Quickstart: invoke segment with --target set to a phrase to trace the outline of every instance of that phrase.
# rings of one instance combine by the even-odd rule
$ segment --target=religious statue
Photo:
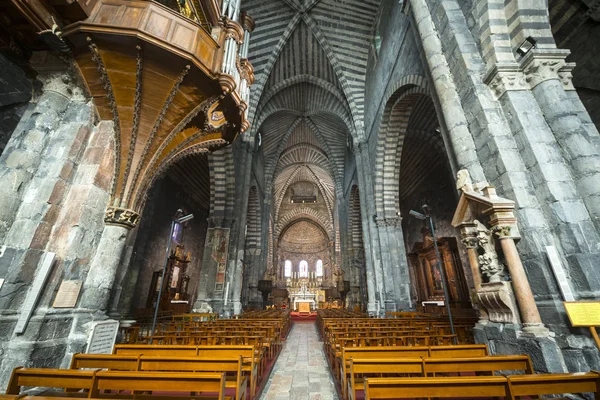
[[[488,229],[479,220],[474,220],[476,225],[477,233],[476,237],[479,247],[483,250],[483,254],[479,255],[478,258],[482,274],[488,279],[488,282],[501,282],[505,270],[503,264],[499,262],[497,253],[495,249],[495,241],[492,232]]]
[[[456,188],[465,192],[473,192],[481,194],[483,189],[489,186],[489,182],[485,181],[473,184],[469,171],[465,169],[461,169],[463,170],[458,171],[457,176]]]

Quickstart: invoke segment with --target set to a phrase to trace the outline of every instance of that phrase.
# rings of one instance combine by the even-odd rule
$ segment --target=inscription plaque
[[[570,320],[573,327],[591,327],[600,326],[600,302],[592,301],[588,302],[563,302],[564,305]]]
[[[53,304],[53,308],[71,308],[75,307],[80,291],[82,285],[82,281],[78,280],[74,280],[68,281],[63,280],[58,291]]]
[[[86,351],[89,354],[111,354],[115,343],[119,326],[119,322],[114,320],[109,320],[105,321],[99,322],[94,325]]]

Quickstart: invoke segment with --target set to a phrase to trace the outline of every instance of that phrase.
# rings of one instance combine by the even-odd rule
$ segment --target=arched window
[[[286,260],[285,263],[284,269],[284,273],[285,277],[291,277],[292,273],[292,264],[291,260]]]
[[[308,265],[307,261],[303,260],[302,260],[299,265],[299,276],[302,277],[308,277]]]
[[[316,263],[316,276],[318,277],[322,277],[323,275],[323,263],[321,259],[318,259]]]

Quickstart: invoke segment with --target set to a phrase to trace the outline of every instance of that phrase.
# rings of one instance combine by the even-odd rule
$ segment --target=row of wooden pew
[[[370,319],[365,316],[347,313],[342,310],[329,310],[318,314],[318,328],[322,336],[329,364],[344,400],[355,400],[362,393],[365,399],[387,399],[433,397],[502,397],[507,398],[536,397],[541,395],[590,392],[596,395],[600,394],[600,375],[595,372],[580,374],[535,374],[530,358],[526,355],[490,356],[486,345],[477,344],[437,345],[440,329],[444,329],[443,320],[419,313],[411,313],[404,318],[396,313],[393,319]],[[432,345],[386,346],[380,341],[362,340],[371,336],[405,336],[410,332],[429,337]]]
[[[162,322],[158,331],[151,338],[138,336],[139,343],[127,343],[115,345],[113,354],[74,354],[70,369],[18,368],[13,371],[5,398],[22,397],[22,387],[47,388],[41,395],[31,400],[40,400],[49,393],[70,398],[75,397],[100,398],[147,398],[151,400],[161,400],[174,397],[191,398],[205,397],[218,399],[249,400],[256,397],[258,386],[267,373],[267,364],[272,363],[280,350],[290,328],[289,312],[278,312],[266,314],[246,314],[243,318],[224,321],[194,321],[185,317]],[[157,339],[160,335],[178,337],[199,335],[214,329],[219,334],[229,335],[232,331],[241,337],[250,335],[258,338],[250,344],[234,345],[163,345],[159,339],[149,343],[151,339]]]

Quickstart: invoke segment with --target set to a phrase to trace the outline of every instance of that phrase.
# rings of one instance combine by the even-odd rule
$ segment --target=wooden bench
[[[89,398],[114,398],[116,393],[102,393],[106,391],[117,391],[120,397],[126,397],[139,399],[144,398],[154,400],[165,400],[174,398],[170,393],[176,392],[180,394],[187,393],[188,398],[198,398],[197,393],[214,393],[218,395],[214,398],[220,400],[230,400],[225,394],[225,385],[226,381],[224,373],[211,373],[199,372],[195,373],[179,372],[154,372],[100,371],[95,376],[94,384],[89,393]],[[160,393],[147,396],[141,395],[135,392],[146,392],[148,391]],[[130,395],[125,395],[120,391],[129,391]],[[169,394],[161,395],[161,391]]]
[[[125,355],[103,354],[93,354],[75,353],[72,357],[70,369],[74,370],[83,369],[106,369],[111,370],[134,371],[139,370],[139,364],[141,355]]]
[[[56,369],[28,368],[18,367],[13,370],[6,392],[7,395],[19,395],[22,387],[34,387],[57,388],[71,391],[88,390],[92,389],[94,380],[97,370],[76,370]]]
[[[347,399],[348,375],[349,358],[360,359],[375,358],[379,359],[390,358],[416,358],[425,357],[448,358],[488,356],[488,350],[487,345],[454,345],[452,346],[424,346],[418,347],[388,346],[374,347],[342,348],[342,355],[339,361],[336,359],[332,366],[334,370],[334,375],[340,382],[342,389],[343,396]]]
[[[71,369],[89,368],[128,371],[158,371],[165,372],[170,371],[203,372],[226,372],[235,373],[235,376],[227,377],[226,384],[226,388],[230,388],[235,389],[236,393],[235,400],[246,399],[247,385],[248,381],[242,372],[242,356],[226,358],[179,357],[153,356],[130,356],[95,354],[79,354],[72,355]]]
[[[349,385],[347,391],[349,399],[356,399],[356,392],[364,389],[364,383],[365,375],[388,374],[411,374],[419,376],[428,376],[443,373],[483,373],[493,376],[495,372],[506,371],[521,371],[526,374],[533,374],[532,364],[529,356],[520,355],[518,356],[492,356],[469,358],[418,358],[396,359],[357,359],[351,358],[349,369]],[[359,379],[358,375],[364,376]]]
[[[441,378],[437,377],[407,378],[366,378],[365,383],[365,400],[378,399],[440,397],[502,397],[513,400],[521,396],[557,395],[590,392],[594,394],[596,398],[600,398],[600,375],[596,372],[589,373],[516,375],[507,377],[494,376],[482,377],[449,377]]]
[[[247,385],[248,381],[242,372],[242,357],[234,358],[194,357],[176,358],[145,356],[140,357],[139,371],[183,371],[206,372],[232,372],[236,374],[230,380],[226,375],[226,380],[225,387],[235,389],[235,400],[246,400]]]
[[[207,346],[164,345],[159,346],[158,345],[116,345],[114,349],[113,353],[119,355],[173,357],[200,357],[220,359],[235,358],[241,356],[243,361],[242,367],[242,371],[248,374],[250,378],[250,396],[254,398],[256,391],[259,376],[263,371],[258,368],[262,359],[255,352],[254,346],[238,345],[240,346],[229,346],[225,345]]]

